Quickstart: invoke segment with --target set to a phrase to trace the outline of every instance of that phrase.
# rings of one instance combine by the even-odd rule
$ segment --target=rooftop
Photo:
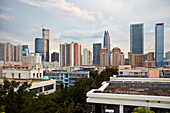
[[[128,82],[109,82],[109,85],[104,89],[103,93],[121,94],[138,95],[142,95],[159,96],[170,96],[170,83],[168,82],[162,82],[164,83],[157,82],[151,83],[153,82],[143,82],[145,83],[139,82],[134,82],[136,83]]]

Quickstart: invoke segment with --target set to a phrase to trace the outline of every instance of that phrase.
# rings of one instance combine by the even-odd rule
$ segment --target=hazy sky
[[[144,49],[145,53],[149,51],[154,51],[155,45],[155,24],[159,22],[163,22],[165,26],[165,52],[170,50],[170,0],[0,0],[0,42],[10,42],[13,44],[28,44],[31,51],[34,52],[34,42],[35,38],[41,37],[41,31],[42,25],[50,29],[51,52],[55,51],[59,52],[59,43],[69,43],[73,41],[81,44],[83,48],[87,48],[92,50],[93,43],[99,42],[103,43],[104,31],[108,30],[111,38],[111,50],[114,47],[120,47],[121,51],[125,52],[127,58],[127,52],[130,51],[130,24],[135,23],[144,23]]]

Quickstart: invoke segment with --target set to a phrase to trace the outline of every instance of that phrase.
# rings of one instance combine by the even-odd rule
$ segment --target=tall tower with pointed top
[[[105,31],[104,36],[103,48],[107,48],[110,53],[110,37],[108,31]]]

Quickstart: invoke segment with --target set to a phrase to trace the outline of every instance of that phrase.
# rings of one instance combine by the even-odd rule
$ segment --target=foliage
[[[156,113],[153,111],[149,111],[151,110],[147,107],[139,107],[134,109],[135,112],[132,113]]]
[[[40,94],[38,97],[34,92],[30,92],[27,90],[31,87],[31,83],[25,82],[21,84],[19,83],[21,82],[12,81],[7,80],[9,79],[4,78],[4,85],[0,84],[0,112],[4,112],[9,113],[11,112],[16,113],[30,113],[28,112],[35,113],[33,112],[40,113],[85,113],[90,111],[89,106],[86,102],[86,93],[91,89],[100,87],[102,82],[106,80],[109,80],[110,76],[117,74],[117,69],[109,68],[108,68],[99,74],[98,75],[98,71],[90,71],[90,78],[85,77],[78,80],[73,87],[64,87],[63,83],[61,83],[54,93],[48,95]]]

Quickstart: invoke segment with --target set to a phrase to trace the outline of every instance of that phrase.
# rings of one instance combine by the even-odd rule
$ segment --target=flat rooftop
[[[141,83],[143,82],[138,83],[138,82],[133,83],[127,82],[109,82],[109,84],[104,90],[102,93],[108,93],[117,94],[121,94],[138,95],[142,95],[159,96],[166,96],[170,97],[170,83],[168,82],[162,82],[164,83],[157,82],[151,83],[153,82],[147,82]]]

